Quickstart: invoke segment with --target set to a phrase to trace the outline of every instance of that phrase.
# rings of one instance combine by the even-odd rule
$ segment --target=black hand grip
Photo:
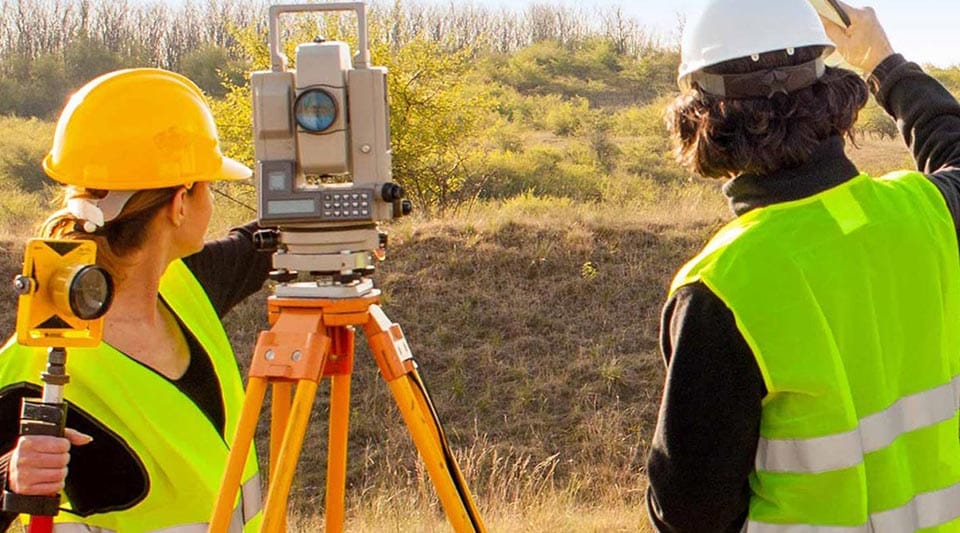
[[[7,490],[3,491],[3,500],[2,511],[39,516],[55,516],[59,513],[60,499],[60,495],[46,496],[21,495]]]
[[[21,411],[20,430],[20,435],[43,435],[60,437],[64,435],[67,407],[67,403],[52,404],[30,399],[23,399]]]
[[[67,411],[67,403],[50,404],[34,399],[23,398],[21,408],[20,435],[41,435],[63,437]],[[39,516],[55,516],[59,513],[60,495],[43,496],[18,494],[8,490],[3,491],[2,511]]]

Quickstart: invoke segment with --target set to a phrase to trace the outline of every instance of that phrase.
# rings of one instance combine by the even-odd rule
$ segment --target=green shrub
[[[605,175],[597,171],[594,165],[563,161],[558,166],[558,172],[550,176],[545,176],[545,180],[541,185],[541,194],[548,196],[566,197],[582,201],[596,201],[601,199]]]
[[[558,65],[564,62],[565,53],[562,45],[556,41],[543,41],[523,48],[510,56],[500,75],[505,82],[523,92],[533,92],[541,89],[550,83],[552,76],[560,69]]]
[[[117,52],[112,51],[100,40],[84,35],[79,35],[64,51],[63,68],[66,79],[70,87],[64,87],[64,90],[71,90],[82,86],[92,79],[106,73],[125,66],[140,66],[136,58],[128,58],[125,62]]]
[[[192,80],[207,94],[216,98],[222,98],[228,93],[231,86],[241,85],[246,82],[245,66],[240,62],[231,58],[227,49],[213,44],[208,44],[185,55],[181,61],[180,72]]]
[[[892,139],[896,138],[899,134],[896,124],[892,118],[885,112],[881,106],[877,104],[871,98],[871,103],[866,106],[859,114],[856,126],[860,133],[871,135],[881,138],[888,138]]]
[[[525,123],[529,123],[532,116],[535,99],[530,98],[523,95],[514,88],[507,85],[499,84],[491,84],[490,96],[496,102],[496,110],[497,116],[505,120],[518,124]]]
[[[645,105],[628,107],[616,112],[612,118],[614,131],[617,135],[633,136],[656,137],[668,138],[669,134],[664,119],[665,107],[673,97],[664,97]]]
[[[628,174],[633,176],[652,179],[662,183],[680,181],[689,177],[675,162],[672,155],[669,140],[656,137],[640,137],[631,140],[621,145],[622,155],[620,159],[622,170]]]
[[[584,120],[588,118],[590,111],[589,104],[586,99],[577,97],[568,99],[556,94],[527,98],[531,101],[530,109],[532,125],[539,129],[545,129],[558,136],[572,136],[580,130]]]
[[[15,114],[28,117],[52,118],[59,112],[70,89],[62,59],[54,54],[45,54],[33,59],[12,55],[0,61],[0,114]]]
[[[582,147],[569,150],[545,146],[538,146],[524,153],[495,152],[486,160],[490,178],[481,194],[483,198],[507,198],[524,194],[585,200],[596,200],[602,197],[603,182],[604,176],[598,172],[588,156],[584,162]]]
[[[944,69],[928,65],[925,65],[925,71],[942,83],[949,91],[955,95],[960,95],[960,70],[956,66],[946,69]]]
[[[587,137],[592,154],[595,160],[595,167],[607,175],[613,171],[622,152],[612,137],[613,122],[610,116],[602,112],[598,111],[591,114],[589,122]]]
[[[677,67],[680,63],[679,48],[661,48],[655,47],[648,50],[635,60],[626,64],[621,75],[624,80],[624,84],[631,83],[635,87],[634,102],[650,102],[668,95],[674,95],[677,91],[676,79]]]
[[[522,151],[526,142],[527,133],[521,124],[500,118],[488,129],[486,137],[488,142],[494,149],[506,152],[518,153]]]
[[[5,192],[14,189],[33,193],[42,191],[44,187],[53,183],[43,172],[41,163],[52,142],[54,124],[36,119],[26,119],[0,116],[0,181]]]
[[[544,155],[540,161],[535,161],[528,153],[498,151],[489,155],[487,159],[487,166],[490,178],[480,196],[486,198],[506,198],[532,191],[536,188],[537,174],[542,173],[549,173],[556,172],[556,166],[560,158],[557,152],[556,157]]]

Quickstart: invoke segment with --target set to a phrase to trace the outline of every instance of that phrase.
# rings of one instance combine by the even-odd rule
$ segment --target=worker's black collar
[[[797,167],[783,169],[767,175],[743,174],[727,182],[723,187],[723,192],[735,214],[739,216],[753,209],[777,203],[795,200],[813,195],[836,186],[858,175],[859,171],[844,153],[844,142],[842,137],[836,136],[826,140],[814,150],[807,162]]]

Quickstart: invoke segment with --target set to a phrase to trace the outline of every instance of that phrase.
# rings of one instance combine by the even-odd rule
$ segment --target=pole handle
[[[35,399],[23,398],[21,406],[20,435],[42,435],[63,437],[67,411],[67,403],[48,403]],[[2,511],[31,515],[31,523],[27,533],[44,533],[52,530],[52,517],[59,513],[60,499],[59,495],[42,496],[38,495],[21,495],[5,489],[3,493]],[[46,527],[44,522],[49,522],[50,526]]]

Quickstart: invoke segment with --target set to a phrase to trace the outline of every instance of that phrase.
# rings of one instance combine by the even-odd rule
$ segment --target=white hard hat
[[[807,0],[709,0],[703,10],[685,26],[681,46],[681,62],[678,79],[682,87],[690,75],[705,68],[729,60],[753,56],[767,52],[811,46],[825,46],[824,56],[833,51],[834,46],[827,36],[817,13]]]

